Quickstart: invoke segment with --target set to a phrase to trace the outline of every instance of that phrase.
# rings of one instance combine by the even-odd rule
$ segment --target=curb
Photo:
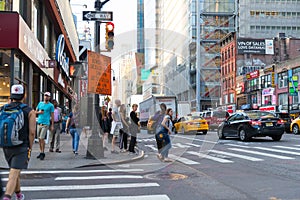
[[[83,168],[88,167],[99,166],[112,165],[123,164],[132,162],[136,161],[141,160],[143,159],[145,154],[143,150],[139,154],[138,156],[134,157],[131,159],[127,159],[113,162],[107,163],[95,163],[84,165],[79,166],[77,167],[73,167],[76,168]]]

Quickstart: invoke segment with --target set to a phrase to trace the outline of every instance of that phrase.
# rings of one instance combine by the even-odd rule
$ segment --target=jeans
[[[164,136],[165,139],[164,139],[162,147],[160,152],[163,158],[168,158],[169,151],[171,148],[172,147],[170,137],[168,133],[165,135]]]
[[[72,145],[73,151],[78,152],[78,149],[80,137],[78,132],[76,128],[71,128],[70,131],[70,133],[72,137]]]

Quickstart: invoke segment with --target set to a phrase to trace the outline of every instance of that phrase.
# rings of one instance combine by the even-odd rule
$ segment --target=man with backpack
[[[1,107],[0,112],[0,145],[3,149],[4,155],[10,169],[9,174],[8,180],[6,186],[6,190],[4,195],[3,200],[8,200],[12,199],[12,196],[15,192],[17,200],[22,200],[26,198],[22,192],[21,194],[20,179],[20,174],[22,169],[27,169],[32,147],[34,140],[36,128],[36,115],[34,110],[26,105],[22,103],[22,101],[25,95],[25,91],[23,86],[19,84],[11,86],[11,102]]]

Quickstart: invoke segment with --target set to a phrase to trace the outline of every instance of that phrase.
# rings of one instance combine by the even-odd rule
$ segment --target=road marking
[[[300,152],[300,148],[293,147],[279,146],[274,146],[272,147],[281,148],[295,150],[299,150]]]
[[[21,174],[41,174],[39,173],[46,174],[65,173],[102,173],[119,172],[142,172],[145,170],[141,169],[114,169],[110,170],[60,170],[54,171],[56,170],[50,171],[21,171]],[[5,172],[0,172],[0,174],[9,174],[9,171],[3,171]]]
[[[117,184],[109,184],[89,185],[68,185],[44,186],[23,186],[21,187],[21,191],[52,191],[71,190],[82,190],[101,189],[110,189],[127,188],[131,188],[150,187],[159,187],[159,184],[157,183],[127,183],[125,184],[119,183]]]
[[[150,144],[148,145],[144,145],[150,148],[155,151],[157,151],[157,147],[156,149],[155,145]]]
[[[218,153],[216,154],[221,154],[234,157],[240,158],[252,161],[263,161],[263,159],[261,159],[253,157],[243,155],[237,154],[226,152],[224,152],[216,150],[209,150],[209,152]]]
[[[215,141],[203,140],[199,139],[186,137],[184,136],[179,136],[178,134],[175,136],[173,137],[175,138],[179,137],[177,138],[182,138],[194,141],[199,141],[207,143],[217,144],[219,142]]]
[[[166,195],[142,195],[140,196],[116,196],[98,197],[89,197],[71,198],[64,198],[46,199],[31,199],[34,200],[129,200],[127,199],[134,200],[170,200],[170,198]]]
[[[254,151],[242,149],[233,148],[229,148],[230,150],[243,152],[247,153],[260,155],[270,157],[281,159],[295,159],[295,158],[283,156],[273,154],[258,152],[259,151]]]
[[[185,143],[188,145],[196,147],[201,147],[201,145],[199,145],[191,143]]]
[[[240,145],[234,144],[223,144],[225,145],[238,147],[245,148],[250,148],[252,147]]]
[[[190,165],[201,164],[198,162],[196,162],[192,160],[185,158],[181,157],[171,154],[168,156],[173,159],[188,165]]]
[[[140,179],[144,177],[137,175],[112,175],[110,176],[91,176],[77,177],[79,176],[73,177],[59,177],[55,178],[55,181],[70,180],[88,180],[101,179],[99,180],[104,179]]]
[[[254,148],[262,150],[270,151],[275,152],[289,154],[294,155],[298,155],[299,157],[300,153],[299,152],[295,152],[282,150],[268,148],[262,147],[252,147]]]
[[[172,143],[172,148],[176,147],[176,146],[180,148],[190,148],[191,146],[186,145],[179,143]]]
[[[296,146],[300,146],[300,145],[293,145]]]
[[[151,163],[137,164],[122,164],[117,166],[122,167],[126,167],[127,168],[133,166],[146,166],[157,165],[161,165],[161,162],[157,163]]]
[[[208,154],[204,154],[197,152],[189,151],[186,153],[193,155],[199,156],[200,158],[204,158],[208,159],[222,163],[233,163],[233,161],[228,160],[224,159],[211,156],[207,155]]]

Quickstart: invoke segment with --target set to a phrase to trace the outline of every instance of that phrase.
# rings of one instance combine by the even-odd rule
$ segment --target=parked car
[[[279,141],[284,133],[284,124],[283,120],[277,117],[273,113],[262,111],[244,111],[240,112],[237,112],[231,115],[231,116],[219,125],[217,132],[219,139],[224,139],[227,137],[238,137],[242,141],[246,141],[253,137],[263,137],[267,136],[271,137],[275,141]]]
[[[291,133],[292,131],[291,132],[290,127],[292,120],[289,114],[290,113],[284,112],[275,112],[276,117],[277,117],[283,120],[285,126],[285,130],[287,133]]]
[[[290,131],[296,135],[297,134],[299,134],[300,120],[300,116],[296,118],[291,122],[290,129]]]
[[[179,133],[180,132],[184,134],[185,133],[190,132],[194,132],[198,133],[201,132],[206,135],[209,128],[207,121],[203,118],[198,116],[184,116],[180,118],[179,119],[175,124],[175,132]]]

